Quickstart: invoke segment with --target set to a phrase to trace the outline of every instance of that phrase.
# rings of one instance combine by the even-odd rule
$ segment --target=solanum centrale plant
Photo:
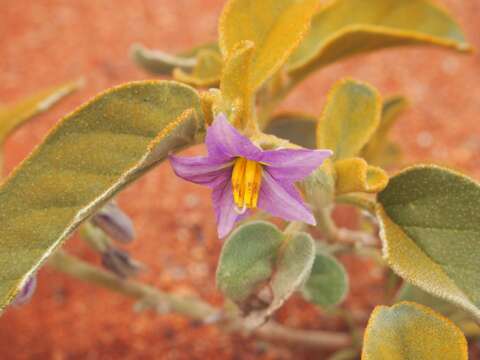
[[[135,45],[132,52],[136,63],[155,73],[172,75],[174,80],[133,82],[105,91],[60,121],[39,147],[6,179],[0,189],[0,305],[3,310],[11,303],[24,303],[35,289],[35,272],[45,263],[75,277],[108,288],[138,300],[141,308],[164,309],[222,327],[226,331],[247,332],[264,339],[337,351],[338,358],[391,359],[467,359],[466,335],[478,334],[480,314],[480,274],[476,269],[480,250],[480,184],[462,174],[434,165],[415,165],[392,175],[387,170],[399,161],[400,147],[388,140],[388,132],[407,102],[401,95],[383,100],[376,88],[350,78],[340,79],[327,95],[325,108],[319,116],[292,112],[278,113],[274,110],[291,90],[309,75],[338,60],[374,50],[401,45],[429,45],[465,53],[472,50],[458,26],[445,11],[427,0],[337,0],[324,4],[316,0],[228,0],[220,17],[218,43],[203,45],[177,56]],[[224,309],[216,308],[203,301],[170,294],[131,279],[143,267],[112,241],[129,242],[136,236],[132,222],[112,200],[120,191],[163,161],[169,161],[177,176],[211,188],[219,238],[224,243],[217,267],[217,285],[226,298]],[[336,309],[348,293],[348,276],[336,256],[341,252],[368,255],[392,269],[391,278],[404,284],[390,300],[392,306],[378,306],[373,312],[364,333],[363,347],[357,340],[358,331],[333,333],[290,329],[271,320],[271,316],[294,293],[323,309]],[[48,92],[0,111],[0,141],[18,124],[60,97]],[[60,250],[63,241],[79,227],[82,237],[102,256],[103,270]],[[355,205],[370,232],[338,228],[331,215],[337,203]],[[206,143],[205,153],[194,158],[175,153],[198,143]]]

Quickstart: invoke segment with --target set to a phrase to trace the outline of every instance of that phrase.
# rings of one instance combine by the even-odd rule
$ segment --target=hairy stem
[[[223,313],[209,304],[197,298],[192,298],[166,293],[154,287],[135,281],[122,279],[106,271],[89,264],[62,251],[58,251],[49,259],[49,265],[58,270],[71,276],[117,292],[134,299],[140,300],[188,317],[192,319],[204,321],[214,318],[220,319],[217,324],[226,331],[233,331],[245,334],[251,334],[261,339],[290,345],[329,349],[339,349],[352,345],[352,339],[348,334],[319,331],[308,331],[289,328],[273,322],[268,323],[261,327],[251,331],[241,318],[230,318],[222,319],[219,315]]]

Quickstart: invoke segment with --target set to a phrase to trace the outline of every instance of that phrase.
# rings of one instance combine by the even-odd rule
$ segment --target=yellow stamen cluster
[[[262,176],[262,165],[255,161],[246,159],[242,157],[240,157],[235,160],[232,174],[232,186],[234,201],[237,208],[243,213],[248,208],[256,208],[257,206]]]

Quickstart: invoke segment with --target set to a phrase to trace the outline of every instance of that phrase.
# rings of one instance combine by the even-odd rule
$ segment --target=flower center
[[[237,209],[240,213],[244,213],[249,208],[256,208],[257,206],[262,176],[262,165],[255,161],[246,159],[242,157],[238,157],[234,162],[232,176],[232,186],[234,201]]]

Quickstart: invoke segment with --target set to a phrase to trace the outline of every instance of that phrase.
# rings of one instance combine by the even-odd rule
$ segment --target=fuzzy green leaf
[[[306,233],[298,233],[290,238],[286,238],[286,243],[281,247],[276,259],[275,268],[269,283],[269,289],[271,293],[271,298],[267,307],[263,309],[255,310],[250,313],[246,320],[248,326],[255,327],[261,324],[279,308],[280,308],[287,299],[304,284],[308,277],[312,268],[315,258],[315,247],[314,242],[310,235]]]
[[[297,46],[309,28],[311,19],[318,6],[318,0],[229,0],[224,9],[219,22],[219,43],[224,57],[228,57],[233,48],[241,41],[250,41],[254,43],[255,49],[249,74],[244,74],[249,80],[249,88],[255,91],[283,65],[288,57]]]
[[[348,282],[348,276],[342,264],[333,257],[327,254],[317,252],[310,276],[307,281],[303,289],[303,294],[306,299],[311,302],[322,307],[329,307],[334,306],[342,302],[348,292],[349,285]]]
[[[370,86],[350,79],[338,81],[330,92],[322,115],[319,121],[316,134],[318,148],[325,148],[333,150],[333,158],[337,160],[346,158],[356,156],[369,140],[376,130],[380,121],[382,106],[380,96],[376,90]]]
[[[133,44],[131,50],[131,56],[135,63],[147,71],[153,74],[171,75],[174,69],[180,69],[184,71],[188,71],[194,69],[198,62],[196,58],[199,53],[200,52],[205,50],[212,51],[220,55],[219,49],[217,43],[207,43],[176,55],[169,54],[160,50],[155,50],[149,49],[140,44]]]
[[[273,225],[266,222],[252,222],[241,226],[232,233],[226,241],[222,249],[218,265],[216,277],[217,286],[224,294],[237,303],[245,302],[251,294],[261,285],[270,278],[273,270],[277,252],[283,240],[283,234]]]
[[[455,172],[435,166],[416,166],[407,169],[391,179],[385,190],[379,194],[377,214],[380,222],[384,256],[394,271],[409,282],[432,294],[457,304],[480,318],[480,273],[477,268],[480,251],[480,186],[472,180]]]
[[[127,84],[110,90],[98,96],[63,119],[32,154],[13,172],[0,189],[0,305],[2,309],[8,304],[28,278],[79,224],[86,219],[120,190],[165,158],[171,152],[193,143],[198,131],[204,128],[199,96],[192,88],[173,82],[150,81]]]
[[[425,306],[409,302],[402,302],[391,307],[377,306],[371,316],[364,337],[362,360],[429,360],[433,359],[452,360],[468,360],[467,342],[464,335],[452,322]]]
[[[288,69],[291,74],[302,77],[319,68],[341,59],[358,54],[395,46],[408,45],[431,45],[454,49],[460,51],[470,51],[471,47],[467,42],[458,24],[445,12],[428,0],[371,0],[367,1],[349,0],[336,0],[323,7],[313,18],[310,32],[289,59]]]
[[[418,287],[405,282],[398,292],[396,297],[396,301],[412,301],[429,307],[447,317],[452,321],[468,336],[468,334],[474,334],[478,336],[480,333],[480,328],[471,317],[470,314],[461,309],[457,306],[438,297],[431,295]]]

